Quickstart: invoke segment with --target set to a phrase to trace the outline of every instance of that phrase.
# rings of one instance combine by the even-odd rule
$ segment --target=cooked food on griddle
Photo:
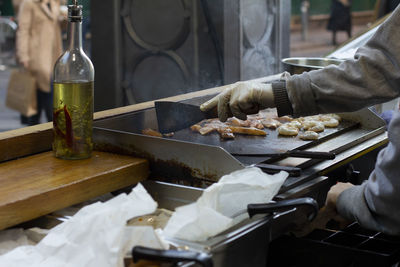
[[[262,119],[261,122],[262,123],[264,127],[271,129],[275,129],[282,125],[282,123],[277,120],[270,118],[268,119]]]
[[[260,136],[266,136],[267,134],[266,132],[258,128],[250,126],[252,124],[249,122],[243,121],[236,118],[232,118],[223,124],[220,120],[216,118],[214,119],[207,119],[200,122],[190,127],[192,131],[198,132],[202,135],[206,135],[212,132],[218,132],[223,139],[233,139],[235,134],[240,134]],[[249,125],[247,126],[240,126],[242,125]]]
[[[299,129],[297,127],[293,126],[288,124],[284,124],[277,129],[279,134],[281,135],[288,136],[297,136],[299,131]]]
[[[174,136],[174,132],[168,133],[163,134],[155,130],[150,128],[145,128],[147,129],[142,130],[142,134],[145,135],[156,137],[172,137]]]
[[[326,127],[333,128],[338,126],[339,124],[340,117],[336,116],[326,115],[322,115],[320,116],[320,120],[324,125]],[[331,114],[334,115],[336,114]]]
[[[324,115],[319,115],[303,117],[296,118],[282,126],[286,126],[278,131],[280,135],[292,136],[296,136],[295,131],[289,131],[287,127],[296,127],[302,130],[301,134],[299,137],[303,140],[315,140],[319,137],[318,133],[323,131],[327,128],[334,128],[338,126],[341,119],[339,115],[335,114],[328,114]]]
[[[165,137],[173,137],[175,133],[173,132],[169,132],[171,133],[166,133],[162,135]]]
[[[148,128],[143,130],[142,129],[142,134],[145,135],[157,137],[163,137],[163,135],[159,132],[155,130]]]
[[[314,140],[319,138],[318,132],[322,132],[327,128],[337,127],[341,118],[335,114],[318,115],[296,118],[294,119],[289,116],[277,117],[275,109],[267,109],[261,111],[257,114],[247,116],[247,120],[241,120],[234,117],[230,118],[224,123],[220,121],[217,118],[204,120],[190,127],[192,131],[205,135],[215,132],[219,133],[222,139],[232,139],[236,136],[233,134],[240,134],[261,136],[265,136],[268,134],[262,129],[266,128],[271,129],[277,129],[280,136],[296,136],[300,133],[299,138],[306,140]]]
[[[302,127],[302,125],[299,121],[295,120],[292,120],[291,122],[284,124],[287,126],[293,127],[299,129],[303,128]]]
[[[282,123],[285,123],[290,122],[294,119],[293,118],[289,116],[285,116],[277,117],[277,116],[274,118]]]
[[[323,123],[319,121],[311,120],[306,120],[302,122],[302,128],[306,130],[306,131],[323,132],[325,129],[325,127]]]
[[[222,127],[217,130],[220,135],[222,139],[234,139],[235,136],[234,135],[232,129],[231,129],[228,127]]]
[[[320,135],[316,132],[312,131],[306,131],[302,133],[299,136],[300,139],[305,140],[317,140],[319,136]]]

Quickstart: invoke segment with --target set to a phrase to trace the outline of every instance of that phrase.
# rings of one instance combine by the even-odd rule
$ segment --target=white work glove
[[[237,82],[223,91],[223,92],[201,105],[200,108],[203,111],[209,111],[218,106],[218,116],[221,121],[224,122],[232,115],[242,120],[246,120],[248,114],[254,114],[263,109],[273,107],[275,106],[274,101],[274,97],[271,84],[258,83],[254,82]]]
[[[336,206],[337,200],[340,194],[347,189],[353,187],[354,185],[350,183],[344,183],[338,182],[337,184],[331,187],[327,194],[326,203],[325,202],[326,207],[336,209]]]

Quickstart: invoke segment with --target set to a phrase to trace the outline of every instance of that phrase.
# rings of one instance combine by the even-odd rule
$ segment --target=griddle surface
[[[326,128],[324,132],[319,133],[320,137],[318,140],[309,141],[301,140],[298,136],[294,137],[287,137],[279,135],[276,130],[264,129],[268,136],[254,136],[235,134],[235,139],[231,140],[222,140],[217,132],[216,132],[204,136],[187,128],[176,132],[172,138],[172,139],[208,145],[219,146],[231,153],[240,152],[275,154],[283,153],[289,150],[298,149],[306,149],[342,133],[355,127],[357,123],[349,121],[342,121],[337,128]],[[258,163],[271,158],[272,157],[248,157],[238,156],[237,158],[242,162],[248,164]]]

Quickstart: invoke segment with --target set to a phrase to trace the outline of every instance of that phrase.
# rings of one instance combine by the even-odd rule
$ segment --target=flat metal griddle
[[[104,151],[120,151],[110,150],[109,145],[122,150],[127,150],[131,154],[139,156],[149,156],[151,164],[152,173],[156,174],[160,169],[160,174],[186,180],[192,177],[202,180],[216,180],[223,175],[235,170],[240,169],[249,164],[255,164],[265,161],[265,158],[247,157],[241,160],[232,156],[219,146],[194,143],[203,137],[195,133],[190,133],[190,138],[197,136],[191,142],[181,141],[170,138],[158,138],[142,135],[141,130],[148,128],[157,129],[157,120],[154,108],[143,110],[97,121],[94,126],[112,130],[94,131],[94,144],[102,144],[106,146]],[[272,158],[265,163],[281,166],[297,167],[303,170],[300,177],[289,178],[281,189],[285,191],[318,176],[319,172],[345,161],[347,156],[358,152],[362,143],[370,144],[368,140],[385,132],[385,122],[367,108],[356,112],[339,114],[343,119],[343,123],[336,129],[327,129],[319,141],[321,143],[303,141],[296,138],[288,138],[278,137],[275,132],[275,140],[272,133],[267,138],[239,136],[240,144],[251,145],[256,141],[265,140],[270,141],[263,146],[269,145],[278,150],[284,149],[274,142],[292,141],[285,143],[285,149],[300,148],[315,151],[329,151],[335,153],[338,157],[334,160],[317,160],[288,158],[283,160]],[[207,143],[212,141],[218,144],[225,142],[220,140],[217,134],[214,138],[206,139]],[[317,170],[310,167],[320,163],[324,166]],[[341,155],[349,149],[349,154]],[[188,138],[182,132],[183,138]],[[174,138],[179,138],[179,132]],[[357,146],[355,150],[351,148]]]
[[[318,140],[310,141],[301,140],[298,136],[294,137],[288,137],[280,136],[276,130],[264,129],[265,132],[267,132],[267,136],[253,136],[236,134],[233,140],[222,140],[217,132],[202,136],[201,134],[191,131],[190,128],[177,131],[171,139],[200,144],[204,144],[222,147],[223,148],[230,153],[251,151],[252,153],[256,152],[270,154],[278,154],[276,157],[260,157],[234,156],[240,161],[245,164],[256,164],[273,158],[276,159],[280,158],[280,154],[293,149],[301,150],[309,148],[331,138],[332,138],[357,127],[359,123],[350,121],[343,120],[337,128],[326,128],[324,132],[320,133],[320,137]]]
[[[270,129],[264,129],[268,136],[254,136],[235,134],[235,139],[231,140],[222,140],[217,132],[203,136],[198,133],[194,133],[188,128],[176,132],[172,138],[173,139],[200,144],[204,144],[218,146],[223,148],[230,153],[240,152],[244,153],[249,152],[252,154],[256,152],[268,154],[278,154],[275,156],[262,156],[258,157],[252,156],[233,156],[245,165],[256,164],[264,162],[269,163],[273,162],[282,158],[280,154],[290,150],[305,150],[344,133],[360,126],[359,121],[350,119],[352,120],[342,120],[337,128],[326,128],[323,133],[319,133],[319,139],[311,141],[301,140],[298,136],[294,137],[290,137],[280,136],[276,130]],[[184,103],[201,106],[199,105],[216,95],[207,95],[205,96],[193,98],[182,101]]]

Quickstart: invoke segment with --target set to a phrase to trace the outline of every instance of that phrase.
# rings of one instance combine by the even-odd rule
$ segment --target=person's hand
[[[28,60],[22,60],[20,61],[21,65],[25,68],[23,69],[28,69],[29,65]]]
[[[340,182],[335,185],[331,187],[327,194],[326,202],[325,204],[327,208],[335,209],[336,211],[336,206],[337,200],[340,194],[345,190],[349,188],[354,186],[353,184],[349,183],[342,183]]]
[[[221,121],[224,122],[232,115],[245,121],[248,114],[255,114],[261,109],[272,107],[274,107],[274,97],[271,84],[258,83],[252,82],[237,82],[215,97],[204,103],[199,107],[203,111],[208,111],[218,106],[218,116]]]

